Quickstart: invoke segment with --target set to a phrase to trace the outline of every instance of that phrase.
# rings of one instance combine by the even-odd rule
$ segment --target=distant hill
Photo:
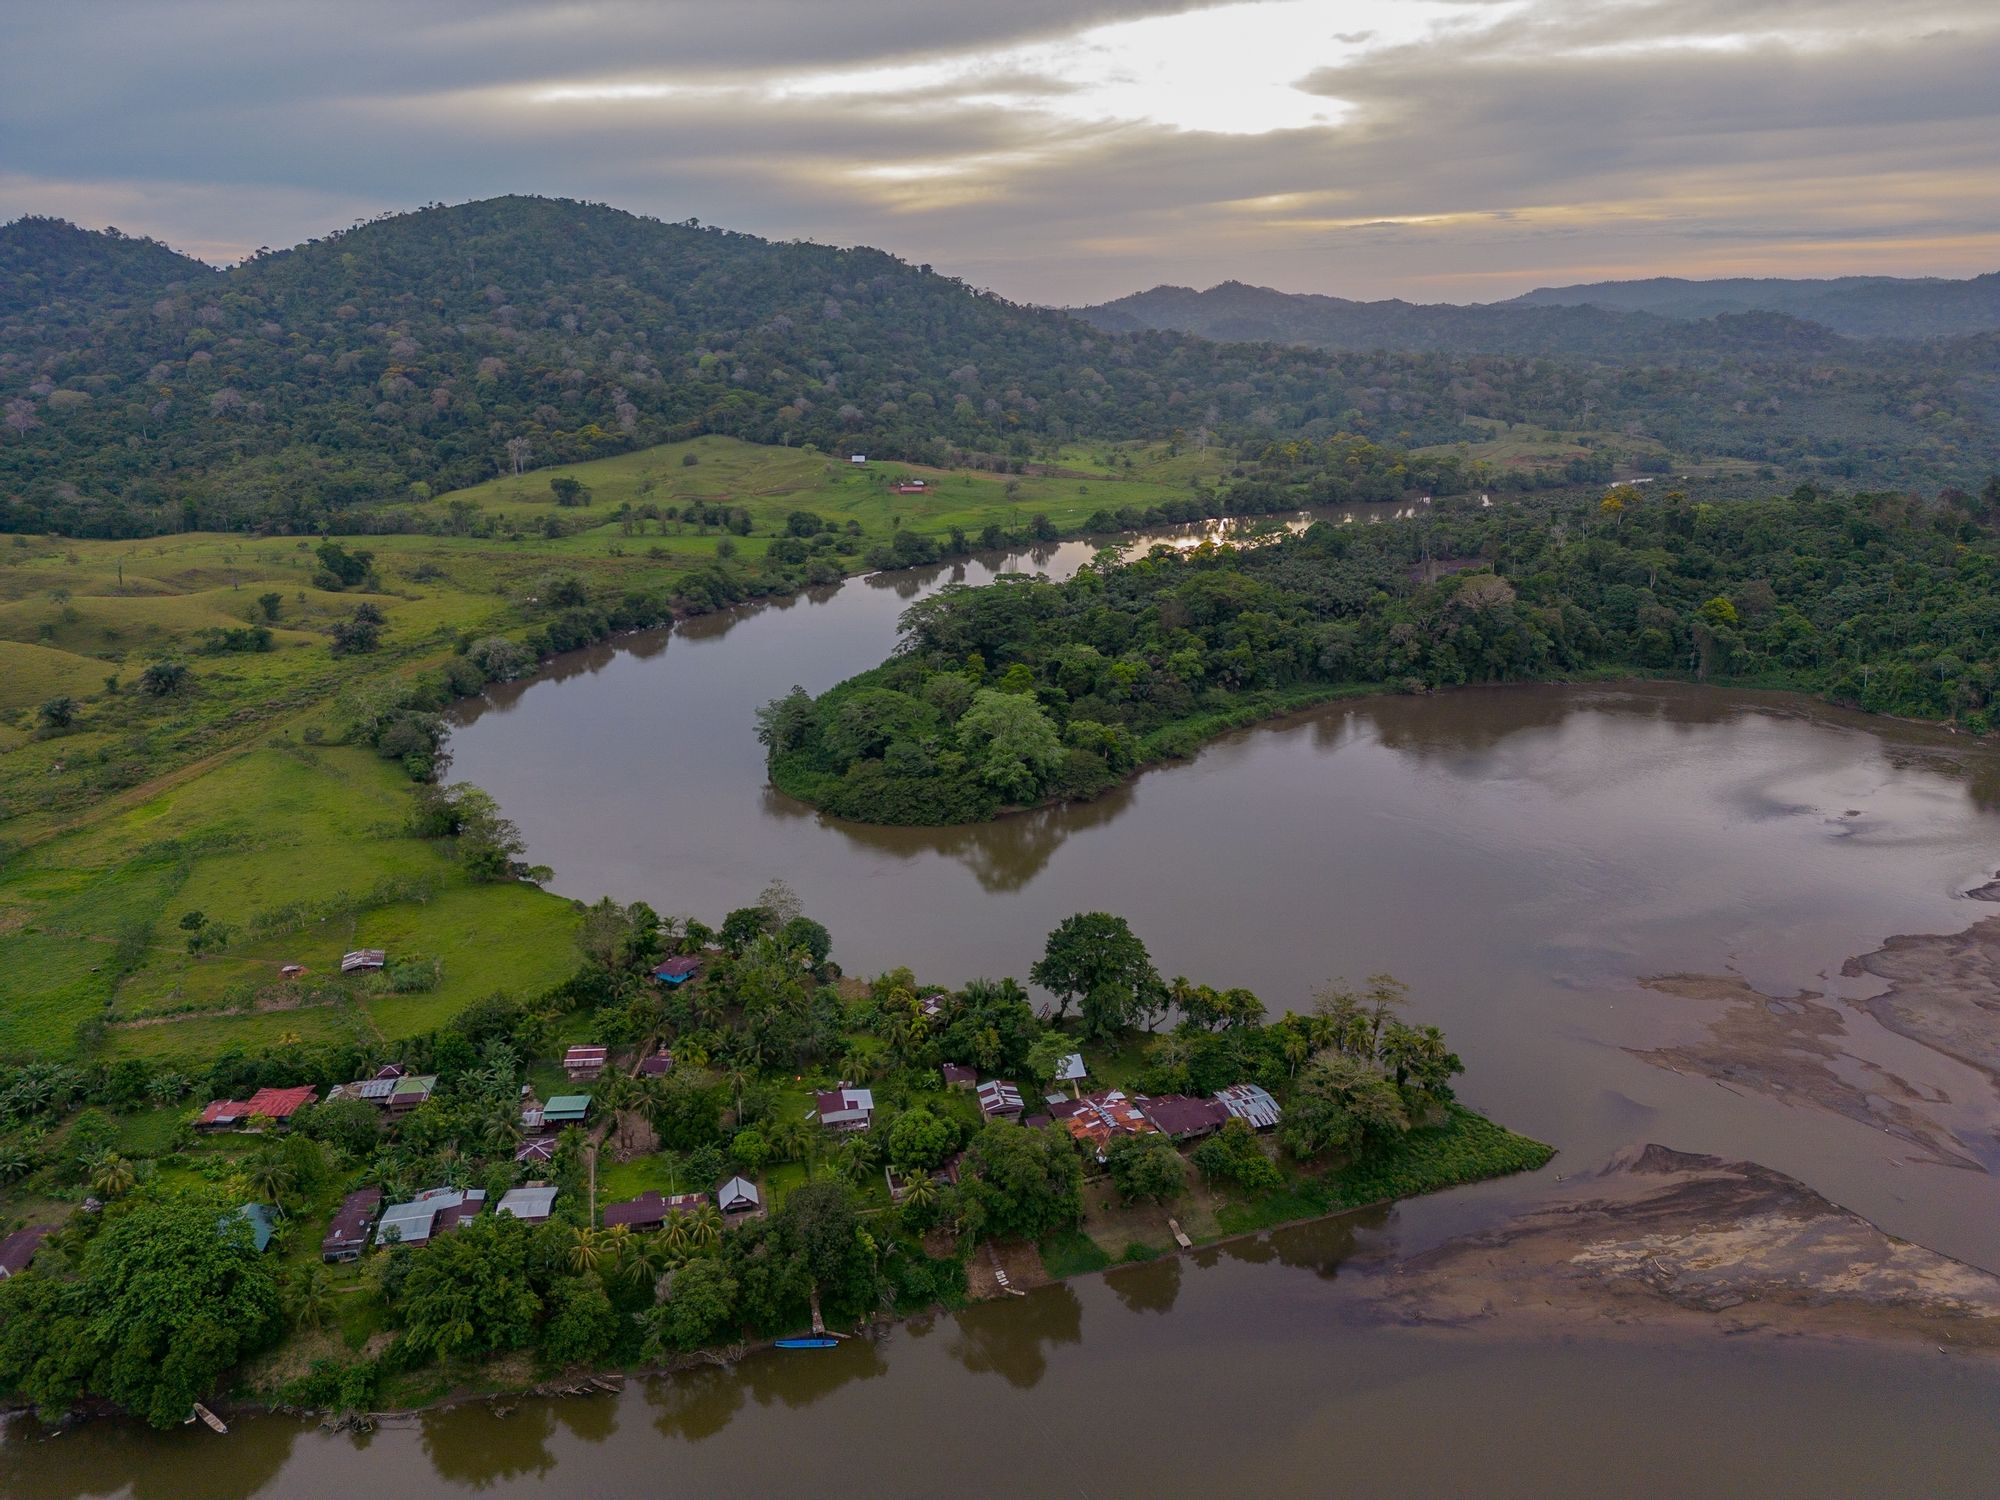
[[[1783,314],[1741,309],[1694,324],[1648,311],[1615,310],[1599,306],[1513,303],[1486,305],[1414,304],[1398,300],[1361,302],[1323,295],[1286,293],[1232,281],[1205,290],[1163,285],[1098,306],[1076,309],[1076,316],[1108,331],[1175,330],[1214,339],[1274,342],[1337,350],[1497,354],[1614,360],[1705,359],[1725,355],[1821,356],[1838,352],[1846,341],[1824,328]]]
[[[1840,334],[1856,337],[1946,337],[2000,329],[2000,271],[1962,280],[1931,278],[1850,277],[1816,280],[1775,278],[1694,280],[1667,277],[1538,289],[1495,307],[1516,309],[1585,306],[1650,314],[1675,319],[1705,319],[1754,311],[1780,313],[1812,321]]]
[[[124,236],[115,231],[91,232],[56,218],[30,216],[0,227],[0,319],[39,309],[54,317],[66,307],[88,317],[170,288],[216,280],[221,273],[154,240]]]
[[[1014,304],[878,250],[773,241],[566,200],[508,197],[390,216],[219,271],[155,243],[31,217],[0,228],[0,529],[126,536],[176,528],[365,529],[368,503],[461,487],[510,469],[589,459],[704,433],[949,464],[973,455],[1025,458],[1072,439],[1184,436],[1254,455],[1275,438],[1353,434],[1400,448],[1486,439],[1490,422],[1590,434],[1600,457],[1628,438],[1862,483],[1982,482],[2000,445],[1993,335],[1919,346],[1855,343],[1783,314],[1750,311],[1696,322],[1592,307],[1429,308],[1294,298],[1244,287],[1150,293],[1078,315]]]

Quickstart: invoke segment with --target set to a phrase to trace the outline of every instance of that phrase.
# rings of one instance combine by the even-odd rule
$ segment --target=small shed
[[[223,1215],[218,1221],[218,1231],[226,1231],[233,1221],[239,1218],[249,1222],[252,1244],[255,1252],[261,1254],[269,1247],[276,1227],[270,1207],[262,1203],[246,1203],[232,1213]]]
[[[1066,1055],[1059,1060],[1055,1076],[1056,1081],[1068,1083],[1079,1082],[1087,1078],[1088,1075],[1081,1052]]]
[[[638,1069],[639,1075],[645,1077],[654,1077],[665,1076],[672,1071],[674,1064],[673,1053],[663,1045],[642,1060]]]
[[[503,1194],[496,1211],[498,1215],[512,1217],[527,1223],[544,1223],[551,1217],[558,1190],[555,1186],[538,1185],[515,1188]]]
[[[358,949],[344,953],[341,960],[341,970],[342,974],[379,970],[386,966],[386,951],[381,949]]]
[[[853,453],[849,455],[848,463],[858,465],[865,465],[868,461],[867,455],[863,453]]]
[[[686,982],[700,973],[702,966],[701,960],[693,957],[683,956],[666,959],[654,968],[653,977],[660,982],[677,986]]]
[[[891,486],[891,493],[898,494],[923,494],[928,492],[928,485],[923,479],[915,479],[905,481]]]
[[[6,1279],[26,1270],[39,1250],[43,1241],[53,1230],[53,1226],[31,1226],[13,1232],[0,1239],[0,1279]]]
[[[1011,1082],[997,1079],[978,1084],[976,1095],[982,1115],[987,1121],[1006,1120],[1019,1121],[1024,1109],[1024,1099],[1018,1087]]]
[[[717,1189],[715,1195],[718,1205],[725,1214],[737,1214],[753,1212],[762,1207],[760,1192],[754,1183],[740,1176],[729,1179]]]
[[[297,963],[289,963],[282,965],[279,972],[282,978],[292,979],[305,976],[308,972],[307,966]]]
[[[971,1067],[954,1063],[944,1063],[940,1070],[943,1082],[947,1087],[964,1090],[973,1090],[977,1084],[977,1070]]]

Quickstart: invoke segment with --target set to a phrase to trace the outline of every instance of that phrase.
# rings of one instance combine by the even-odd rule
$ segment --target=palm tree
[[[586,1226],[576,1229],[569,1258],[572,1269],[580,1272],[596,1270],[610,1257],[611,1249],[602,1231]]]
[[[703,1202],[689,1214],[677,1216],[677,1220],[684,1221],[690,1247],[704,1251],[714,1251],[720,1244],[724,1227],[723,1215],[713,1202]]]
[[[313,1262],[304,1266],[294,1273],[289,1290],[292,1316],[297,1326],[311,1330],[317,1330],[331,1317],[335,1303],[331,1282],[320,1264]]]
[[[280,1205],[284,1196],[296,1182],[297,1176],[296,1170],[288,1160],[276,1151],[267,1150],[251,1160],[245,1170],[252,1187],[267,1201]]]
[[[672,1253],[660,1234],[631,1236],[623,1243],[616,1274],[634,1288],[656,1283],[673,1262]]]
[[[935,1204],[940,1196],[939,1186],[935,1179],[927,1173],[917,1175],[904,1189],[902,1207],[926,1208]]]
[[[36,1165],[34,1158],[24,1145],[17,1143],[0,1144],[0,1182],[11,1182],[27,1175]]]
[[[673,1261],[685,1260],[693,1246],[692,1232],[693,1228],[688,1214],[674,1213],[669,1218],[656,1238],[664,1256]]]
[[[741,1059],[732,1059],[723,1075],[724,1082],[731,1092],[734,1106],[734,1117],[740,1124],[742,1115],[742,1098],[745,1087],[754,1078],[754,1074]]]
[[[94,1192],[105,1198],[119,1197],[133,1188],[137,1180],[133,1164],[119,1153],[106,1151],[92,1162],[90,1170],[90,1183]]]

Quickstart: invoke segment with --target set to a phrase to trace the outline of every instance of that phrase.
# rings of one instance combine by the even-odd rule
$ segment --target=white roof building
[[[1213,1096],[1232,1116],[1243,1120],[1256,1130],[1273,1129],[1281,1121],[1281,1109],[1271,1094],[1260,1086],[1248,1083],[1240,1083],[1221,1090]]]
[[[550,1218],[558,1189],[553,1186],[532,1186],[512,1189],[503,1195],[497,1207],[497,1213],[532,1223],[544,1222]]]

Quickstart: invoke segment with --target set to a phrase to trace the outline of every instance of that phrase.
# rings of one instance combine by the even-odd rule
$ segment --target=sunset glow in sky
[[[1026,301],[1094,301],[1164,281],[1204,286],[1225,278],[1359,297],[1481,301],[1552,283],[1651,275],[1973,274],[2000,266],[2000,5],[1931,0],[1893,6],[1849,0],[1238,0],[1234,3],[851,0],[451,5],[408,0],[306,6],[232,0],[102,0],[87,6],[0,5],[0,219],[37,211],[149,234],[217,261],[308,237],[379,212],[513,191],[577,197],[774,236],[877,245]]]

